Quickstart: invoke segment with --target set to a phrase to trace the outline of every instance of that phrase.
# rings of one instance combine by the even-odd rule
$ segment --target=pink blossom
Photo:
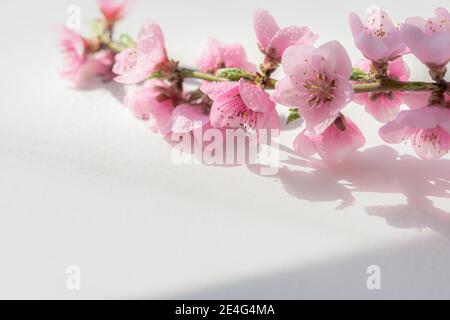
[[[118,20],[122,19],[125,13],[126,6],[129,1],[127,0],[97,0],[99,6],[102,13],[107,21],[112,22],[118,21]]]
[[[224,44],[215,39],[210,38],[203,49],[201,56],[197,64],[199,69],[203,72],[216,73],[214,72],[221,68],[240,68],[252,72],[256,71],[255,65],[249,62],[244,48],[239,44],[232,44],[230,45]]]
[[[316,153],[325,161],[334,163],[343,161],[350,153],[362,147],[365,143],[365,139],[360,130],[350,119],[341,116],[337,121],[341,121],[345,128],[339,127],[335,124],[331,124],[325,131],[320,134],[311,133],[310,131],[304,130],[298,135],[294,142],[294,148],[297,153],[303,157],[308,158],[312,157]]]
[[[318,35],[313,33],[308,27],[304,27],[292,26],[280,29],[274,18],[266,11],[262,9],[258,9],[254,14],[253,20],[254,28],[261,51],[267,56],[275,60],[280,59],[284,52],[289,46],[296,45],[313,45],[318,38]]]
[[[355,95],[354,101],[365,106],[365,110],[377,120],[381,122],[387,122],[393,119],[399,111],[402,103],[403,93],[401,92],[383,92],[379,93],[360,93]],[[401,57],[395,60],[390,62],[389,61],[387,73],[388,77],[400,81],[408,81],[410,74],[410,72],[408,67]],[[357,67],[365,71],[370,71],[371,61],[364,59],[357,64]]]
[[[159,25],[149,20],[141,29],[134,47],[125,50],[116,56],[116,62],[113,68],[113,72],[118,75],[115,80],[121,83],[126,83],[130,84],[140,82],[147,78],[156,71],[158,71],[167,60],[164,37]]]
[[[403,40],[408,46],[413,54],[423,63],[432,68],[445,66],[450,61],[450,14],[446,8],[439,8],[435,10],[436,16],[426,20],[420,17],[408,18],[401,28]]]
[[[401,111],[395,119],[381,127],[379,133],[382,139],[388,143],[400,143],[410,141],[416,153],[423,159],[429,160],[432,159],[438,159],[446,155],[450,149],[450,109],[439,106],[428,106],[418,109]]]
[[[282,58],[282,65],[286,77],[276,83],[275,91],[272,97],[274,101],[290,107],[297,107],[306,124],[306,128],[316,134],[320,134],[334,122],[340,111],[353,99],[353,87],[349,80],[352,70],[352,65],[348,54],[339,42],[331,41],[317,48],[299,45],[288,48]]]
[[[396,25],[391,20],[387,13],[377,7],[373,6],[368,9],[368,13],[365,25],[355,13],[351,13],[349,17],[349,22],[356,46],[367,59],[381,64],[395,59],[406,53],[406,45],[402,40],[401,34]]]
[[[275,109],[275,103],[271,101],[269,95],[259,86],[241,79],[239,82],[205,83],[201,86],[201,90],[213,100],[210,116],[211,125],[215,128],[241,128],[250,132],[255,129],[279,129],[279,117]]]
[[[77,83],[81,77],[83,72],[83,68],[86,64],[88,55],[88,44],[86,40],[82,38],[79,34],[65,27],[61,27],[59,31],[59,45],[61,49],[65,62],[65,66],[61,73],[62,77],[71,81]]]
[[[154,132],[161,133],[166,133],[167,124],[174,108],[174,102],[172,98],[166,94],[170,87],[164,82],[160,80],[148,80],[142,85],[127,94],[124,100],[124,104],[131,109],[137,118],[150,122],[150,127]]]

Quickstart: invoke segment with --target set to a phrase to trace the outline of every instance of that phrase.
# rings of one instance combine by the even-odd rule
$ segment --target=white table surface
[[[362,107],[352,104],[345,110],[364,130],[368,143],[360,154],[334,170],[320,167],[283,152],[281,171],[274,177],[262,177],[245,166],[228,168],[197,165],[174,165],[171,160],[171,147],[161,138],[152,134],[120,104],[124,92],[119,85],[111,84],[76,92],[58,77],[57,69],[59,60],[54,26],[65,22],[67,5],[80,5],[84,23],[97,15],[94,1],[41,1],[7,0],[0,4],[1,37],[0,121],[0,298],[300,298],[450,298],[450,159],[424,163],[412,155],[409,146],[385,146],[377,136],[378,123],[363,112]],[[253,9],[258,6],[268,9],[283,26],[296,23],[309,26],[321,35],[320,43],[334,39],[341,40],[354,61],[360,59],[347,24],[347,14],[352,10],[362,14],[373,1],[261,1],[141,1],[136,3],[118,29],[134,34],[146,18],[156,19],[164,29],[170,54],[188,65],[194,64],[202,40],[207,36],[214,36],[226,42],[242,42],[253,62],[260,60],[251,23]],[[436,6],[449,6],[449,1],[378,1],[396,20],[401,21],[408,16],[431,15]],[[79,265],[82,273],[82,290],[72,291],[66,288],[66,267]],[[368,291],[366,267],[377,264],[381,269],[381,290]],[[426,70],[412,57],[407,57],[414,79],[427,79]],[[294,126],[283,132],[281,142],[288,150],[299,129]]]

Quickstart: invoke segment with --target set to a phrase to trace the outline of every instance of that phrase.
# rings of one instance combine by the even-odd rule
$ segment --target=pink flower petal
[[[148,121],[152,130],[159,133],[164,133],[164,132],[173,110],[173,101],[169,99],[159,101],[158,97],[161,92],[158,88],[163,88],[167,86],[164,82],[157,80],[149,80],[142,85],[131,91],[125,96],[124,103],[126,106],[130,108],[137,118]]]
[[[73,31],[65,27],[58,28],[59,34],[59,46],[62,53],[65,64],[61,73],[62,77],[71,81],[77,86],[81,80],[86,72],[86,65],[88,56],[87,51],[87,43],[80,35]]]
[[[347,80],[347,77],[338,76],[335,81],[336,88],[333,93],[334,97],[332,101],[329,102],[329,111],[331,112],[338,111],[342,109],[349,103],[353,100],[354,95],[354,91],[351,82]]]
[[[379,133],[383,140],[389,143],[399,143],[406,140],[413,132],[423,129],[432,129],[438,127],[438,126],[450,133],[450,113],[447,109],[439,107],[423,107],[419,109],[401,111],[394,120],[386,124],[380,128]]]
[[[323,107],[318,108],[298,107],[299,113],[305,121],[305,125],[307,130],[315,134],[320,134],[330,126],[335,120],[339,114],[339,111],[331,111],[325,106],[321,106]]]
[[[286,75],[295,75],[299,77],[310,78],[314,73],[315,69],[309,61],[311,57],[315,51],[315,48],[311,46],[300,45],[296,45],[288,48],[284,53],[282,60],[282,64],[283,70]]]
[[[206,106],[202,105],[197,105],[183,104],[179,105],[174,109],[168,122],[168,132],[181,133],[187,133],[195,130],[203,126],[209,122],[209,116],[208,111]]]
[[[426,160],[436,160],[441,158],[447,154],[449,150],[449,146],[450,136],[446,131],[439,127],[432,129],[421,129],[416,131],[411,137],[411,142],[416,153],[421,159]]]
[[[126,49],[116,56],[116,63],[113,68],[113,72],[118,75],[115,80],[122,83],[137,83],[143,81],[159,68],[167,59],[163,35],[159,25],[151,21],[147,21],[141,29],[135,47]]]
[[[215,128],[219,128],[223,127],[230,128],[242,128],[246,130],[251,130],[257,128],[259,123],[264,122],[264,114],[250,110],[243,102],[239,96],[235,96],[227,99],[222,98],[214,102],[211,109],[210,118],[211,125]]]
[[[280,118],[276,110],[272,110],[272,111],[265,113],[264,126],[265,129],[274,130],[279,130],[281,126],[280,125]]]
[[[305,130],[303,130],[296,138],[294,142],[294,150],[301,156],[305,158],[309,158],[313,156],[316,152],[316,149],[309,132]]]
[[[402,40],[401,34],[386,12],[377,7],[374,6],[369,9],[366,23],[364,24],[356,14],[351,13],[349,17],[349,24],[357,47],[367,59],[380,63],[383,63],[397,58],[408,52],[405,44]]]
[[[215,100],[222,96],[235,96],[239,94],[239,85],[237,82],[225,81],[223,82],[205,82],[201,85],[200,90],[210,97],[210,99]]]
[[[222,58],[222,45],[217,39],[209,38],[202,49],[200,57],[197,63],[199,70],[203,72],[215,72],[215,71],[220,63],[223,63]]]
[[[338,75],[343,77],[349,79],[352,72],[352,63],[344,47],[337,41],[330,41],[316,49],[315,54],[323,57],[323,68],[326,70],[329,77],[332,78],[332,75]]]
[[[448,17],[448,11],[443,8],[437,8],[436,13],[437,17],[433,17],[425,21],[423,18],[408,18],[401,28],[401,32],[403,40],[408,46],[413,54],[423,63],[431,67],[437,67],[444,66],[450,61],[450,20]]]
[[[370,114],[378,121],[385,123],[390,121],[394,119],[400,110],[400,107],[402,103],[402,94],[393,93],[391,94],[381,94],[376,100],[368,99],[365,105],[365,110]]]
[[[199,69],[204,72],[214,73],[217,69],[225,67],[230,68],[240,68],[252,72],[256,72],[256,66],[248,61],[245,50],[241,44],[235,44],[227,45],[222,43],[215,39],[210,38],[203,49],[200,58],[197,63]]]
[[[256,85],[242,79],[239,81],[240,91],[240,95],[243,101],[247,107],[254,111],[261,112],[267,112],[275,110],[275,104],[270,98],[269,94],[259,86]]]
[[[266,50],[268,47],[272,39],[278,31],[280,29],[274,18],[265,10],[261,9],[257,9],[254,14],[253,19],[253,23],[258,42],[262,50]]]
[[[409,68],[402,58],[399,58],[390,62],[389,61],[388,70],[388,75],[393,78],[400,81],[406,81],[409,79],[410,75],[410,70]]]
[[[290,78],[287,77],[277,81],[275,90],[271,96],[272,100],[277,102],[286,106],[292,107],[300,105],[304,103],[308,98],[308,94],[300,92],[298,86],[294,86]]]
[[[314,134],[306,130],[299,134],[294,142],[294,148],[302,157],[309,158],[313,156],[316,152],[325,161],[333,163],[341,162],[353,152],[362,147],[365,143],[365,139],[358,127],[349,119],[347,118],[342,120],[345,124],[345,130],[338,129],[335,124],[332,124],[328,127],[320,134]]]
[[[103,14],[106,19],[111,22],[114,22],[123,18],[125,11],[127,5],[129,1],[127,0],[97,0],[97,4],[98,3]]]
[[[319,36],[311,32],[309,28],[305,27],[290,26],[282,29],[277,32],[270,42],[269,48],[275,49],[275,58],[280,58],[283,54],[287,48],[293,45],[313,45]]]
[[[382,61],[387,59],[389,55],[388,47],[386,45],[381,39],[375,38],[362,31],[355,39],[355,43],[357,47],[363,54],[366,58],[375,61]]]
[[[321,138],[316,140],[316,148],[318,153],[324,161],[335,163],[341,162],[347,158],[350,154],[363,146],[366,141],[359,128],[349,119],[345,117],[345,125],[346,127],[344,131],[338,129],[335,125],[331,125],[321,136]]]
[[[256,72],[256,66],[248,61],[247,55],[245,50],[243,46],[239,44],[232,44],[230,45],[225,45],[223,52],[223,60],[225,64],[225,67],[230,68],[238,68],[243,69],[250,72]]]
[[[404,92],[403,95],[403,102],[411,109],[418,109],[423,107],[427,105],[431,94],[432,93],[423,91],[421,92]]]
[[[352,12],[349,15],[349,22],[350,28],[354,38],[356,39],[359,35],[359,34],[365,30],[364,24],[358,15]]]

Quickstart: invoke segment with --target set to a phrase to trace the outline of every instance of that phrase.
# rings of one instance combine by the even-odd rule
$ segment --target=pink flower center
[[[256,126],[258,118],[257,113],[247,107],[243,102],[239,94],[234,98],[220,106],[218,109],[221,114],[221,118],[225,120],[225,126],[229,128],[241,128],[247,131],[253,130]]]
[[[315,79],[309,79],[305,81],[304,87],[308,93],[308,103],[311,107],[323,104],[332,101],[334,98],[334,92],[336,88],[335,80],[328,80],[324,73],[318,73]]]
[[[432,149],[435,154],[441,155],[445,155],[448,151],[444,141],[446,138],[446,132],[439,127],[434,127],[436,128],[418,130],[411,138],[413,145],[419,149],[428,150]]]

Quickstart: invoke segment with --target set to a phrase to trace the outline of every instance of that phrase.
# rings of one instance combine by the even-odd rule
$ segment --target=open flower
[[[401,111],[395,119],[381,127],[379,133],[382,139],[388,143],[400,143],[410,141],[416,153],[423,159],[429,160],[432,159],[438,159],[446,155],[450,149],[450,109],[444,108],[440,106],[427,106],[419,109]]]
[[[340,110],[346,106],[353,98],[353,88],[349,80],[352,70],[351,62],[347,53],[340,43],[336,41],[331,41],[317,48],[299,45],[288,48],[282,58],[282,65],[286,77],[277,82],[272,98],[277,102],[290,107],[297,107],[300,115],[304,118],[307,129],[318,135],[331,125],[339,114]]]
[[[443,67],[450,61],[450,14],[446,8],[439,8],[435,10],[436,16],[426,20],[420,17],[408,18],[401,28],[403,40],[408,46],[413,54],[420,60],[430,68]]]
[[[365,25],[355,13],[350,13],[349,22],[356,46],[366,58],[379,64],[391,61],[403,55],[406,51],[406,44],[402,41],[402,37],[400,32],[396,25],[391,20],[387,13],[375,6],[373,6],[368,9],[367,19]]]
[[[224,44],[215,39],[209,38],[202,52],[197,64],[199,69],[203,72],[213,73],[221,68],[238,68],[246,70],[250,72],[255,72],[256,68],[255,65],[249,62],[244,48],[239,44],[232,44],[230,45]]]
[[[61,73],[62,77],[70,81],[78,88],[80,88],[87,84],[89,84],[93,77],[98,76],[102,77],[105,80],[109,80],[113,78],[112,69],[114,61],[114,53],[108,49],[103,49],[96,52],[90,52],[90,45],[88,41],[75,32],[67,28],[64,27],[60,29],[60,39],[59,41],[65,62],[65,66]]]
[[[125,96],[124,103],[126,106],[130,108],[137,118],[150,122],[150,128],[155,132],[164,134],[169,120],[174,107],[174,100],[168,93],[170,89],[169,85],[160,80],[148,80],[142,85],[130,92]]]
[[[137,83],[142,81],[161,68],[167,60],[164,37],[159,25],[149,20],[141,29],[134,47],[126,49],[116,56],[116,62],[113,68],[113,72],[118,75],[115,79],[117,82],[130,84]]]
[[[210,116],[211,125],[215,128],[241,128],[249,132],[260,129],[279,129],[279,117],[275,109],[275,103],[271,101],[269,95],[259,86],[242,79],[237,82],[205,83],[201,86],[201,90],[213,100]]]
[[[341,115],[336,121],[336,122],[330,125],[325,131],[320,134],[314,134],[304,129],[297,137],[294,142],[294,148],[297,153],[303,157],[308,158],[312,157],[314,154],[318,154],[324,161],[335,163],[343,161],[350,153],[362,147],[365,143],[365,139],[360,130],[351,120]]]
[[[403,93],[401,92],[381,92],[377,93],[363,93],[355,94],[354,101],[365,106],[365,110],[377,120],[381,122],[387,122],[393,119],[399,111],[402,103]],[[387,77],[400,81],[408,81],[410,74],[410,72],[408,67],[401,57],[388,63]],[[369,60],[364,59],[357,64],[357,67],[369,73],[371,64]]]
[[[125,13],[126,6],[129,1],[130,0],[97,0],[99,6],[101,11],[105,18],[108,22],[113,23],[123,18],[123,17]]]
[[[81,77],[83,72],[83,68],[87,62],[88,50],[88,44],[86,40],[82,38],[79,34],[63,26],[59,31],[59,45],[61,49],[64,59],[65,64],[64,68],[61,72],[62,77],[71,81],[77,83]]]
[[[273,17],[266,11],[262,9],[259,9],[255,11],[253,19],[254,28],[261,51],[267,56],[272,59],[277,60],[281,58],[285,50],[290,46],[299,44],[306,45],[313,45],[318,38],[318,35],[313,33],[308,27],[304,27],[292,26],[281,29],[280,28]]]

